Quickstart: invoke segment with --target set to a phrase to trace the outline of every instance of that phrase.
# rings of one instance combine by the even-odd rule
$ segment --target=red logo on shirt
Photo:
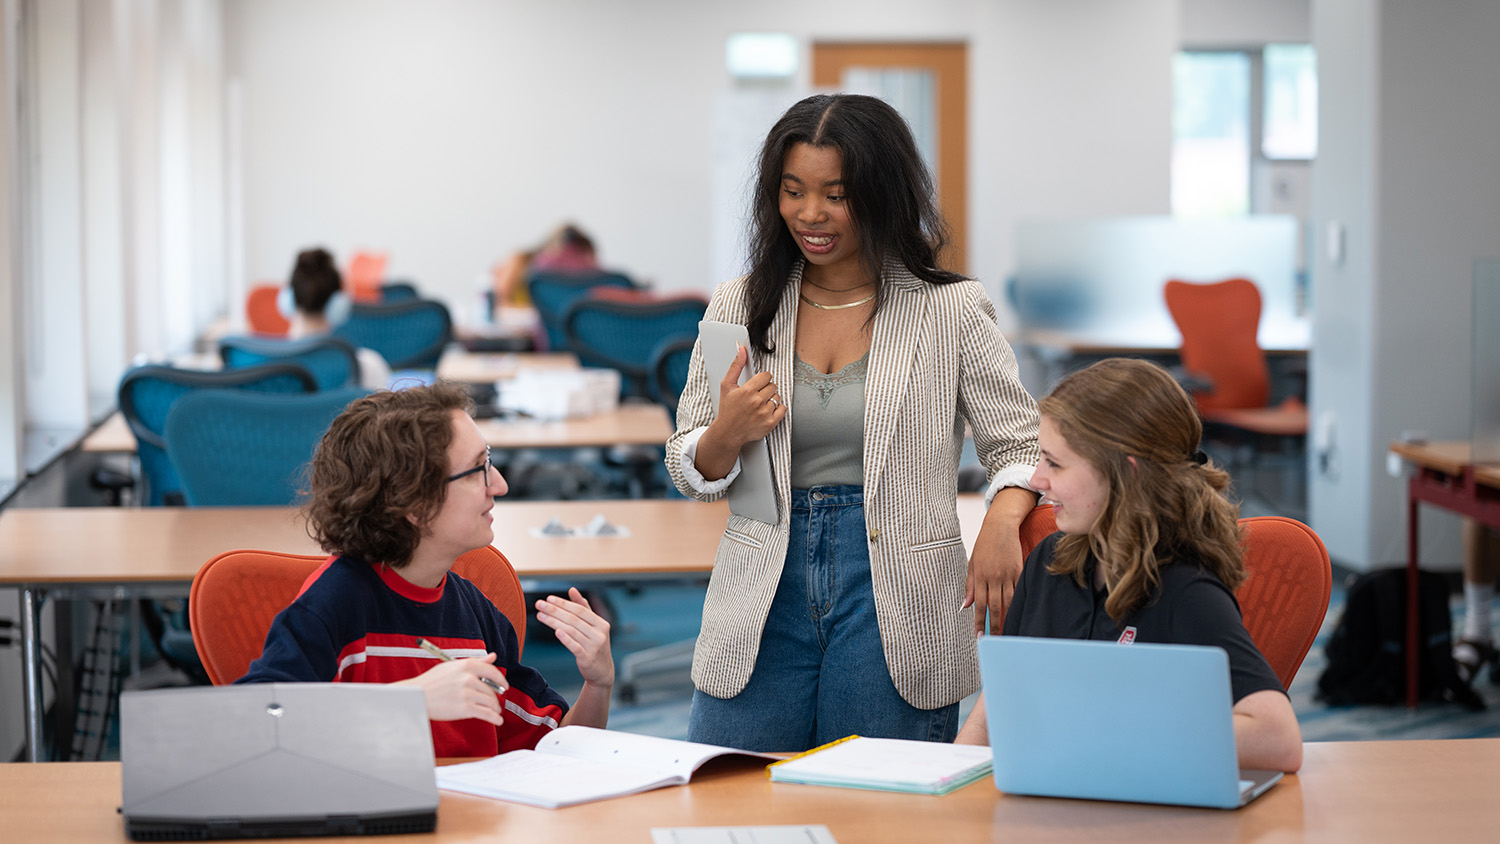
[[[1132,626],[1128,626],[1124,630],[1117,641],[1120,644],[1132,644],[1136,637],[1136,628]]]

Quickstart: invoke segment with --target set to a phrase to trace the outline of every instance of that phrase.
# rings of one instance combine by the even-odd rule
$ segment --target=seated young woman
[[[440,384],[394,392],[379,392],[352,402],[324,435],[311,464],[306,512],[311,533],[331,556],[303,587],[300,596],[274,619],[263,653],[238,682],[305,681],[373,682],[418,686],[424,693],[437,757],[474,757],[531,747],[558,725],[606,726],[614,674],[607,622],[594,612],[576,589],[535,602],[538,617],[574,655],[585,684],[572,708],[536,671],[519,663],[518,638],[508,619],[474,585],[450,570],[460,555],[493,542],[493,499],[506,493],[507,483],[490,463],[489,449],[469,414],[473,404],[461,387]],[[445,662],[417,646],[420,637],[457,659]]]
[[[1192,400],[1162,367],[1141,360],[1108,359],[1068,376],[1040,404],[1040,461],[1029,483],[1053,506],[1059,531],[1042,541],[1029,556],[1004,623],[1004,635],[1218,646],[1228,653],[1233,701],[1233,721],[1240,766],[1296,772],[1303,758],[1300,730],[1285,690],[1247,632],[1233,591],[1245,580],[1237,506],[1224,495],[1231,478],[1197,450],[1203,427]],[[982,697],[955,741],[974,744],[988,743]],[[1047,682],[1038,678],[1016,678],[1016,682]]]

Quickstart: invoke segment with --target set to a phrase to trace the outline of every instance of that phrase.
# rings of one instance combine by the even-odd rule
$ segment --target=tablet
[[[778,522],[775,490],[767,441],[763,438],[746,444],[740,452],[741,473],[729,487],[727,497],[732,512],[737,515],[774,525]],[[743,325],[704,320],[699,323],[700,343],[714,414],[719,412],[720,395],[717,387],[735,359],[737,344],[749,349],[748,329]],[[753,365],[748,363],[740,375],[738,383],[743,384],[754,374]]]

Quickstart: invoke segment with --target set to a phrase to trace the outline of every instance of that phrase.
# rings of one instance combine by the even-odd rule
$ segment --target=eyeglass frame
[[[491,449],[487,445],[484,462],[480,465],[457,473],[446,478],[446,483],[451,483],[482,471],[485,472],[485,480],[487,487],[490,483],[488,475],[493,466],[491,460]]]

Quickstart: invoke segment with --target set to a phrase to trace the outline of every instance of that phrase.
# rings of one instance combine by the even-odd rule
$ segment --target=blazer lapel
[[[770,333],[774,351],[761,362],[759,371],[769,371],[788,410],[788,416],[769,434],[769,445],[775,486],[777,491],[779,521],[784,523],[789,520],[790,474],[790,431],[791,395],[794,387],[795,331],[802,267],[800,262],[792,273],[772,324]]]
[[[906,387],[913,377],[912,370],[926,317],[927,298],[925,284],[898,265],[887,264],[884,283],[889,294],[875,318],[867,377],[864,418],[865,432],[863,466],[865,502],[869,502],[874,496],[886,467],[891,436],[900,423]]]

